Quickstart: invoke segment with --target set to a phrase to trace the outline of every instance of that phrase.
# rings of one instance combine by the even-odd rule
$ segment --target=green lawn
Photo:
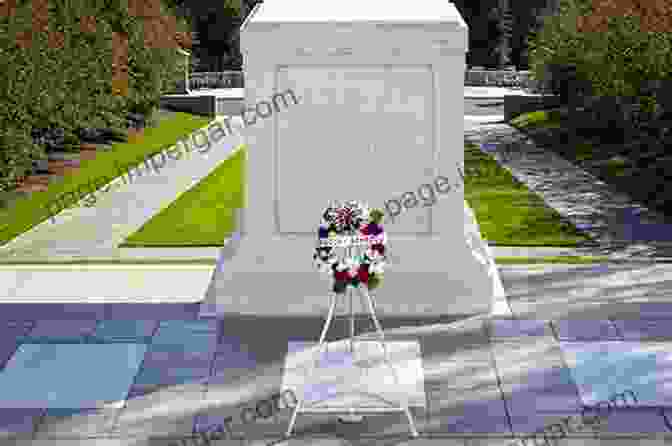
[[[613,264],[614,263],[624,263],[622,262],[616,261],[605,256],[553,256],[549,257],[539,257],[535,258],[519,257],[495,257],[495,263],[499,265],[521,265],[544,264],[582,264],[605,263]]]
[[[550,111],[536,111],[522,114],[512,119],[511,124],[519,128],[534,127],[543,126],[549,128],[558,128],[561,124],[560,113],[556,110],[552,110]]]
[[[499,245],[514,246],[544,246],[567,247],[576,246],[578,242],[589,240],[587,236],[583,235],[570,223],[566,221],[554,210],[548,207],[539,196],[529,191],[527,187],[515,180],[508,171],[500,167],[494,159],[474,146],[467,145],[464,152],[465,170],[465,198],[475,213],[483,238]]]
[[[168,147],[182,137],[208,125],[210,119],[184,113],[176,113],[171,117],[157,120],[158,126],[146,128],[143,137],[132,143],[115,143],[110,151],[99,151],[95,159],[89,161],[81,160],[81,167],[76,174],[64,177],[62,181],[50,184],[47,191],[41,192],[35,192],[28,197],[15,199],[7,209],[0,209],[0,245],[5,243],[49,218],[48,204],[63,193],[72,191],[82,197],[82,192],[75,192],[79,189],[84,190],[86,185],[106,176],[112,179],[120,176],[114,161],[123,165],[158,152],[163,147]]]
[[[470,173],[466,174],[465,197],[474,210],[484,238],[495,243],[512,246],[576,246],[577,242],[587,240],[573,226],[563,221],[557,213],[544,205],[543,201],[524,186],[518,183],[488,155],[473,147],[465,147],[465,170]],[[183,194],[169,206],[151,219],[137,232],[128,237],[123,246],[127,247],[194,246],[221,246],[234,230],[232,209],[242,207],[244,149],[218,167],[202,181]]]
[[[186,192],[147,222],[136,232],[128,237],[121,246],[126,247],[196,246],[221,246],[234,230],[234,215],[233,210],[243,208],[243,175],[246,149],[242,146],[239,150],[219,166],[204,179]]]

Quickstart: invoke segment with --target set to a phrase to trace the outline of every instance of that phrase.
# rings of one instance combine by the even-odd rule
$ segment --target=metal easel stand
[[[407,418],[412,437],[418,437],[419,435],[416,429],[413,417],[408,407],[407,401],[399,402],[391,402],[380,396],[362,392],[358,392],[378,399],[391,406],[378,408],[317,408],[306,405],[301,391],[301,396],[294,409],[285,436],[290,437],[293,432],[296,420],[297,414],[322,414],[329,413],[354,415],[358,413],[404,413]],[[369,313],[375,325],[379,337],[378,341],[383,348],[385,361],[392,371],[397,389],[399,385],[399,379],[396,371],[392,365],[381,325],[376,317],[373,299],[366,288],[361,285],[357,287],[361,297],[365,298]],[[338,294],[332,293],[329,311],[318,342],[317,351],[311,362],[309,377],[313,375],[319,357],[323,352],[323,348],[328,345],[325,341],[327,332],[333,320]],[[348,286],[350,301],[350,350],[354,355],[355,322],[352,301],[352,287]],[[314,402],[313,405],[325,401]]]

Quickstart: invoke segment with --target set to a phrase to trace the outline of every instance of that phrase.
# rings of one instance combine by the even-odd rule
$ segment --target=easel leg
[[[349,291],[348,289],[349,294],[350,316],[350,353],[354,355],[354,348],[355,326],[355,318],[353,304],[352,287],[350,287]]]
[[[355,325],[355,317],[353,299],[353,292],[351,286],[348,291],[349,293],[350,317],[350,340],[349,338],[350,353],[353,358],[355,354],[354,349]],[[338,420],[342,423],[360,423],[364,420],[364,416],[356,415],[354,413],[350,413],[350,414],[338,417]]]
[[[397,387],[399,386],[399,379],[396,370],[393,365],[386,344],[382,327],[376,316],[372,298],[365,287],[360,288],[361,294],[365,297],[371,317],[373,319],[376,330],[380,337],[379,343],[380,343],[384,353],[385,359],[392,371]],[[406,415],[408,421],[412,436],[417,437],[419,436],[411,413],[406,400],[404,398],[402,408]]]
[[[337,297],[335,293],[331,295],[331,301],[329,310],[317,346],[317,351],[314,355],[311,364],[310,371],[307,375],[308,377],[312,377],[314,371],[321,356],[327,333],[333,319],[334,314],[337,301]],[[292,434],[298,413],[302,408],[304,404],[304,397],[301,396],[295,407],[291,416],[289,425],[285,435],[287,438]],[[315,360],[315,356],[317,356],[318,360]],[[304,391],[301,395],[305,395]]]

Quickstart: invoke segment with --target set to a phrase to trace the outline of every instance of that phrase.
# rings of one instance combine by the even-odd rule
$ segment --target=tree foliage
[[[30,136],[33,129],[59,128],[64,130],[66,143],[75,147],[79,141],[79,131],[84,128],[110,128],[120,131],[124,128],[127,114],[131,112],[149,113],[159,102],[160,95],[182,76],[184,59],[176,50],[175,41],[168,42],[161,48],[146,47],[146,30],[141,18],[129,14],[128,0],[34,0],[13,3],[11,9],[0,16],[0,97],[0,192],[12,188],[15,180],[30,169],[32,160],[45,157],[43,148],[34,144]],[[128,90],[126,95],[117,95],[113,90],[113,50],[112,43],[114,35],[127,37],[128,47],[125,65],[114,69],[128,72]],[[176,22],[176,28],[184,29],[185,22]]]
[[[612,9],[600,9],[586,0],[563,0],[561,4],[561,13],[546,19],[542,28],[529,42],[530,49],[531,69],[536,79],[548,78],[548,67],[559,66],[574,66],[578,77],[590,82],[594,95],[605,96],[639,96],[646,80],[669,79],[672,68],[672,40],[670,32],[651,31],[649,26],[644,26],[641,17],[637,15],[623,15]]]

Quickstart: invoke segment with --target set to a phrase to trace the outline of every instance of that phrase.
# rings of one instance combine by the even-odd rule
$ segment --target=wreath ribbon
[[[362,203],[355,201],[349,201],[342,205],[336,204],[331,205],[322,213],[322,219],[318,232],[318,241],[313,257],[318,271],[334,278],[334,292],[339,293],[345,292],[347,286],[357,287],[361,284],[365,284],[370,289],[380,286],[386,261],[386,252],[387,238],[381,223],[384,213],[379,209],[370,210]],[[348,255],[339,256],[334,253],[336,248],[344,248],[348,250]],[[355,255],[350,254],[352,247],[359,248],[360,252]]]

